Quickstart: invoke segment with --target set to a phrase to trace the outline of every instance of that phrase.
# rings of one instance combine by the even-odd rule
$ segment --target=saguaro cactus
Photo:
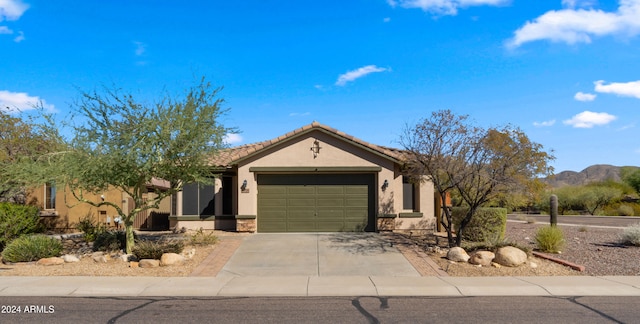
[[[558,199],[556,195],[555,194],[550,196],[550,224],[551,226],[555,226],[557,225],[558,207]]]

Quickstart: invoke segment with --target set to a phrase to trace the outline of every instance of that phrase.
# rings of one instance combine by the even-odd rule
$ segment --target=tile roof
[[[402,150],[372,144],[352,136],[333,128],[314,121],[314,122],[292,131],[273,139],[261,142],[243,145],[222,150],[215,156],[210,159],[209,164],[216,167],[227,167],[234,164],[238,161],[277,144],[314,130],[319,130],[357,145],[373,151],[379,154],[387,157],[393,160],[402,160],[404,155]]]

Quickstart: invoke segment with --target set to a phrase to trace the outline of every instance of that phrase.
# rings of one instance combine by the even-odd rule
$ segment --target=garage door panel
[[[317,187],[317,193],[320,195],[330,194],[331,195],[343,195],[345,192],[345,186],[339,185],[341,186],[323,185],[322,185]]]
[[[313,198],[290,198],[288,199],[287,200],[287,206],[290,207],[303,207],[314,208],[316,204],[316,200]]]
[[[307,186],[301,185],[299,186],[287,186],[286,190],[289,195],[306,195],[315,194],[316,190],[315,186]]]
[[[317,205],[319,208],[322,207],[342,207],[345,205],[345,201],[344,197],[328,197],[330,198],[324,197],[319,197],[317,200]]]
[[[287,200],[283,198],[262,198],[261,202],[261,206],[262,206],[266,208],[285,208],[287,205]]]

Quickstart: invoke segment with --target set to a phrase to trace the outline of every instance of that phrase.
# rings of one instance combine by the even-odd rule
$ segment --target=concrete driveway
[[[220,274],[236,276],[392,276],[419,277],[420,275],[392,243],[376,233],[298,233],[294,234],[256,234],[246,237],[241,245],[223,268]]]

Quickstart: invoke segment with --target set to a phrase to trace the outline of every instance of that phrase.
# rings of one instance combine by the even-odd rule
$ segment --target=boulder
[[[65,263],[64,259],[59,257],[51,257],[49,258],[44,258],[40,259],[35,263],[38,265],[48,266],[55,265],[60,265]]]
[[[500,264],[504,266],[512,267],[516,267],[521,265],[526,262],[528,257],[525,252],[515,247],[509,246],[499,248],[493,261]]]
[[[62,257],[63,261],[67,263],[79,262],[80,260],[77,256],[68,254],[64,255]]]
[[[188,250],[184,250],[181,254],[185,259],[191,259],[195,256],[196,250],[195,248],[192,248]]]
[[[140,268],[152,268],[159,267],[160,265],[160,261],[155,259],[143,259],[139,261],[138,264]]]
[[[123,254],[119,256],[119,259],[125,262],[137,261],[137,257],[135,255],[131,254]]]
[[[475,265],[486,266],[490,266],[492,261],[495,257],[495,253],[488,251],[477,251],[471,255],[469,260],[468,262]]]
[[[459,262],[466,262],[468,261],[470,257],[466,252],[465,250],[460,247],[452,247],[447,254],[447,259],[452,261]]]
[[[129,267],[132,268],[139,268],[139,262],[135,261],[130,261],[129,263]]]
[[[111,256],[104,254],[104,252],[96,252],[91,255],[91,256],[94,262],[103,263],[107,263]]]
[[[160,261],[160,265],[163,266],[179,265],[183,263],[185,261],[185,257],[179,254],[173,253],[164,253],[161,257]]]

